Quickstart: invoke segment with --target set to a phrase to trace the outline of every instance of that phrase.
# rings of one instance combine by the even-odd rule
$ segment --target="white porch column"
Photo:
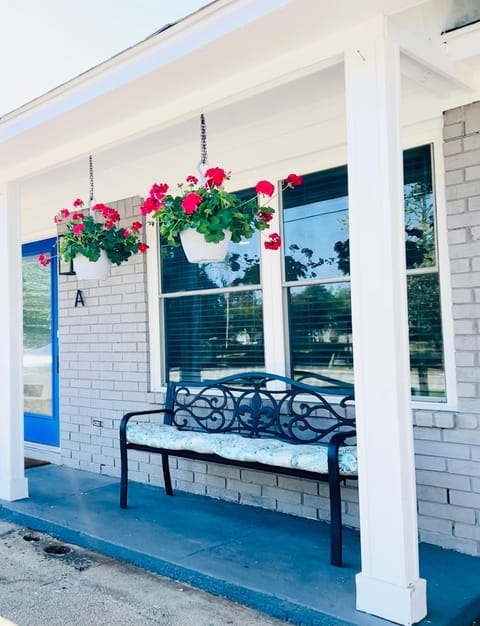
[[[346,106],[349,184],[350,248],[355,386],[358,439],[360,516],[362,571],[356,579],[358,609],[404,625],[415,623],[426,615],[426,581],[419,578],[416,498],[410,389],[406,292],[402,159],[400,135],[400,55],[398,45],[389,37],[386,19],[379,17],[363,25],[351,39],[345,55]]]
[[[1,401],[0,422],[0,498],[9,501],[28,497],[28,482],[24,473],[23,383],[22,356],[23,347],[22,308],[20,213],[19,193],[18,184],[0,184],[0,291],[3,301],[0,307],[0,331],[2,338],[2,348],[0,352],[0,397]]]

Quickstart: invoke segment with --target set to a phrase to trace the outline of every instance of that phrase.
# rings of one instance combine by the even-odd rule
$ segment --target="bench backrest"
[[[342,399],[337,409],[313,386],[284,377],[268,373],[248,372],[211,381],[198,382],[172,382],[168,384],[165,407],[171,411],[166,414],[166,422],[181,428],[217,433],[232,432],[251,437],[272,437],[298,443],[313,443],[329,439],[334,433],[354,430],[355,419],[347,410],[347,401],[353,399],[350,395]]]

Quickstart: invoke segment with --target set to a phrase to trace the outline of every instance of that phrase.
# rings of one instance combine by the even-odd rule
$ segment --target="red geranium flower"
[[[259,211],[257,214],[257,218],[262,221],[267,223],[271,221],[273,217],[273,214],[266,211]]]
[[[214,168],[209,168],[205,173],[206,182],[207,186],[211,187],[213,186],[220,187],[223,183],[227,176],[225,170],[221,168],[216,167]]]
[[[195,185],[199,183],[198,178],[192,175],[191,175],[186,178],[186,182]]]
[[[144,253],[148,250],[149,246],[145,243],[140,243],[138,247],[139,252]]]
[[[164,183],[160,184],[154,183],[152,187],[149,192],[151,197],[158,199],[156,200],[161,200],[165,195],[167,192],[169,187],[168,184]]]
[[[136,221],[131,224],[131,228],[134,232],[138,232],[142,227],[142,225],[140,222]]]
[[[281,244],[281,238],[279,234],[277,233],[272,233],[271,235],[270,233],[268,240],[264,242],[264,245],[265,249],[276,250],[280,248]]]
[[[192,192],[187,194],[183,200],[182,199],[181,205],[185,212],[190,215],[197,210],[198,206],[202,201],[202,197],[198,194]]]
[[[145,199],[140,208],[141,213],[144,217],[154,211],[158,210],[162,206],[159,200],[151,196],[150,196]]]
[[[289,174],[284,180],[284,183],[289,186],[292,187],[300,186],[302,183],[302,177],[292,173],[293,174]]]
[[[83,200],[82,200],[78,198],[73,202],[73,205],[75,208],[82,207],[84,204]]]
[[[73,226],[73,232],[76,237],[81,237],[82,233],[85,228],[85,225],[82,223],[78,223]]]
[[[48,266],[51,262],[51,258],[49,254],[47,253],[41,253],[38,258],[39,263],[43,266]]]
[[[258,182],[255,189],[257,194],[262,194],[270,197],[274,194],[275,189],[274,185],[271,182],[264,180]]]

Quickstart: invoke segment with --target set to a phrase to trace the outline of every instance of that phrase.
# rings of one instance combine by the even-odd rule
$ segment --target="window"
[[[302,375],[306,371],[338,381],[353,383],[352,335],[350,303],[347,170],[344,166],[305,176],[303,186],[285,194],[283,208],[284,236],[284,270],[288,312],[290,369],[293,375]],[[441,323],[439,280],[436,245],[431,146],[424,146],[404,152],[405,237],[407,269],[411,379],[412,395],[424,398],[444,399],[446,394]]]
[[[228,256],[223,263],[189,264],[181,247],[174,248],[161,244],[161,272],[165,367],[164,379],[198,381],[224,376],[241,371],[265,370],[262,293],[260,281],[259,237],[258,231],[253,238],[239,244],[230,243]],[[249,189],[237,194],[248,199],[255,195],[255,190]]]
[[[204,380],[242,371],[265,370],[266,356],[271,368],[298,378],[314,374],[318,384],[326,391],[351,389],[354,379],[352,349],[348,216],[347,166],[342,166],[303,176],[303,186],[287,191],[283,197],[283,257],[274,252],[262,255],[264,263],[283,265],[284,309],[275,305],[272,321],[275,331],[266,334],[276,345],[265,345],[263,321],[264,293],[261,279],[260,234],[240,244],[231,244],[224,263],[188,264],[182,249],[161,245],[161,284],[160,307],[162,328],[163,380]],[[432,167],[432,148],[428,145],[404,151],[405,235],[412,395],[420,399],[445,401],[446,393]],[[288,330],[285,351],[277,333],[282,325]],[[252,188],[238,193],[248,199],[255,193]]]

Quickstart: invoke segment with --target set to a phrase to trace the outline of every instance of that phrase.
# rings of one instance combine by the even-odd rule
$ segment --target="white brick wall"
[[[480,102],[448,111],[444,115],[444,146],[448,241],[450,261],[455,342],[456,379],[459,408],[457,413],[441,412],[435,413],[418,411],[415,416],[415,441],[420,540],[476,555],[480,554],[480,529],[479,525],[480,485],[480,362],[479,358],[480,336],[479,328],[480,298],[480,244],[478,240],[480,233]]]
[[[76,277],[60,277],[59,292],[59,343],[60,375],[61,453],[63,463],[70,466],[119,476],[118,439],[118,421],[126,410],[147,404],[156,399],[148,391],[148,349],[146,292],[144,256],[138,254],[120,267],[112,266],[111,277],[105,281],[82,281],[77,283]],[[122,215],[122,221],[126,226],[139,216],[140,198],[130,198],[113,204]],[[140,470],[139,462],[132,463],[139,479],[148,480],[148,472]],[[77,289],[81,289],[86,306],[74,306]],[[102,427],[93,426],[93,420],[101,420]],[[144,458],[139,456],[139,461],[144,462]]]
[[[445,155],[449,253],[451,262],[459,411],[416,411],[414,415],[418,497],[419,531],[421,540],[472,554],[480,554],[480,430],[479,426],[480,366],[479,354],[480,258],[480,103],[445,113]],[[119,268],[113,266],[111,278],[101,283],[94,282],[77,285],[75,277],[61,277],[59,289],[61,398],[61,450],[63,464],[115,476],[119,476],[118,424],[123,412],[162,402],[162,394],[149,394],[149,369],[147,303],[144,256],[139,255]],[[328,485],[235,468],[171,458],[172,477],[178,489],[316,519],[329,519]],[[136,452],[130,454],[131,479],[159,486],[163,485],[160,457]],[[358,528],[358,496],[354,480],[343,489],[344,522]],[[128,223],[138,216],[139,198],[130,198],[114,204]],[[74,308],[76,289],[82,289],[86,306]],[[91,425],[94,418],[102,421],[102,428]]]

